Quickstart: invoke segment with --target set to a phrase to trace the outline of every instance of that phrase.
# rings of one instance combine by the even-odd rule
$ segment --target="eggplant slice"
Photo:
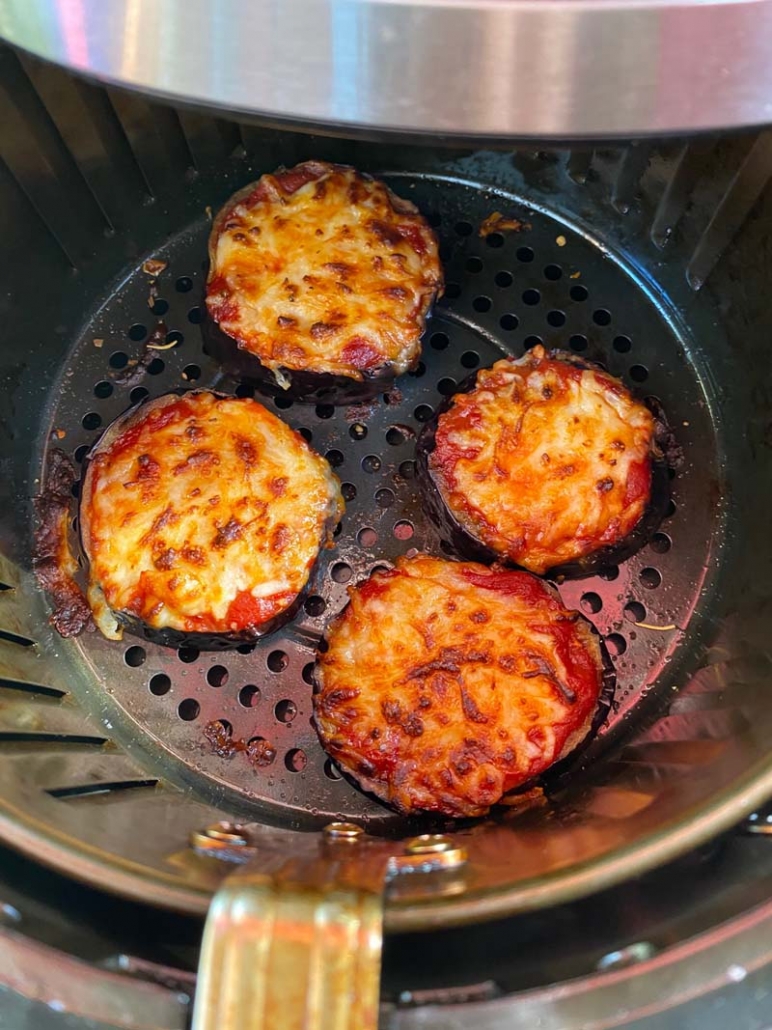
[[[388,389],[395,378],[416,366],[427,316],[444,283],[435,234],[413,204],[396,196],[383,183],[348,166],[310,161],[265,176],[236,193],[216,216],[209,241],[209,271],[206,292],[207,319],[203,328],[207,351],[231,373],[272,394],[285,392],[295,399],[331,403],[362,401]]]
[[[364,788],[404,813],[430,811],[448,817],[481,817],[509,791],[530,783],[577,748],[596,726],[601,692],[608,693],[608,673],[598,635],[580,613],[566,610],[554,586],[520,570],[492,570],[480,564],[419,556],[399,558],[394,569],[376,573],[349,591],[350,603],[330,627],[315,668],[314,718],[323,745],[333,759]]]
[[[252,642],[287,622],[296,613],[320,549],[332,545],[332,534],[344,510],[339,483],[325,459],[315,453],[301,436],[254,400],[226,397],[206,390],[167,395],[134,407],[111,424],[88,456],[79,509],[81,543],[88,562],[88,600],[97,626],[108,639],[121,639],[124,629],[166,646],[192,645],[211,650]]]
[[[635,399],[623,384],[600,367],[561,352],[536,346],[519,359],[506,358],[474,373],[439,408],[418,439],[416,454],[424,505],[444,538],[457,553],[475,560],[515,565],[540,575],[579,577],[593,574],[632,555],[649,540],[663,518],[670,495],[670,466],[678,450],[660,407]]]

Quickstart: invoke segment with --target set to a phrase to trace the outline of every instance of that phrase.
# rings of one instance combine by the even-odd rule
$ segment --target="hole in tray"
[[[336,562],[331,569],[331,577],[333,581],[340,584],[344,584],[350,581],[352,577],[352,567],[345,562]]]
[[[655,589],[660,586],[662,579],[661,573],[656,569],[652,567],[646,567],[641,570],[639,574],[639,578],[642,585],[647,589]]]
[[[627,642],[624,636],[618,633],[613,633],[605,638],[605,643],[610,655],[616,657],[624,654],[627,649]]]
[[[341,484],[341,492],[345,501],[349,502],[354,500],[357,495],[356,487],[350,483],[346,482]]]
[[[377,541],[378,537],[377,531],[370,527],[363,527],[359,532],[357,536],[357,541],[360,546],[367,548],[373,547]]]
[[[126,650],[124,656],[124,661],[129,667],[136,668],[142,666],[146,659],[146,652],[144,648],[138,645],[133,645]]]
[[[90,412],[82,417],[82,425],[84,429],[92,431],[98,428],[102,425],[102,418],[97,412]]]
[[[289,659],[287,654],[281,650],[277,649],[269,653],[266,662],[268,669],[274,673],[280,673],[288,667],[289,663]]]
[[[156,696],[163,696],[168,693],[171,687],[171,679],[166,673],[157,673],[150,678],[148,686],[151,693]]]
[[[193,698],[186,698],[180,702],[177,709],[179,717],[184,721],[194,721],[200,713],[200,705],[198,701]]]
[[[331,466],[331,467],[336,468],[340,467],[344,462],[344,454],[339,450],[333,449],[326,452],[325,457]]]
[[[572,286],[569,292],[571,299],[576,302],[583,302],[589,297],[588,290],[583,285],[577,284]]]
[[[411,522],[405,520],[401,520],[396,522],[393,528],[393,533],[396,539],[403,541],[411,539],[414,534],[414,528]]]
[[[602,598],[596,592],[586,592],[581,596],[580,605],[583,611],[588,614],[596,614],[600,612],[603,606]]]
[[[284,760],[285,766],[289,772],[302,772],[306,767],[308,763],[306,754],[301,748],[295,748],[288,751]]]
[[[644,621],[646,618],[646,609],[642,603],[635,601],[631,601],[624,607],[624,616],[627,621],[636,623]]]
[[[656,533],[652,538],[649,544],[650,549],[656,553],[661,554],[667,553],[670,549],[672,545],[671,537],[664,533]]]
[[[326,602],[321,596],[313,595],[305,601],[304,607],[307,614],[312,617],[318,617],[322,615],[326,608]]]
[[[562,268],[555,264],[549,264],[544,269],[543,273],[545,278],[550,281],[558,281],[562,276]]]
[[[240,705],[245,708],[251,708],[257,706],[261,698],[260,688],[253,684],[248,684],[241,688],[238,696]]]
[[[275,707],[275,716],[278,721],[285,724],[291,723],[295,718],[297,714],[297,707],[292,699],[283,699],[278,702]]]
[[[443,332],[435,332],[430,338],[430,344],[433,349],[441,351],[447,348],[450,341],[448,335]]]
[[[228,682],[229,674],[227,668],[221,665],[214,665],[207,671],[206,678],[209,685],[218,688],[223,686]]]
[[[513,275],[508,271],[502,270],[497,272],[494,278],[495,285],[501,288],[506,288],[512,285],[513,281]]]

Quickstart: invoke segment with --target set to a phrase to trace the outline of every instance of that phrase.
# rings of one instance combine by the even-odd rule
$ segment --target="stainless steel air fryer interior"
[[[79,880],[161,906],[200,915],[229,866],[189,845],[202,828],[235,819],[261,854],[304,853],[330,819],[351,819],[390,841],[427,828],[402,822],[335,775],[310,727],[309,666],[326,621],[344,602],[346,583],[413,547],[439,546],[416,503],[412,440],[433,407],[472,368],[541,341],[600,360],[637,390],[661,400],[686,455],[673,485],[673,507],[660,532],[639,555],[595,578],[563,584],[564,597],[594,620],[615,659],[619,683],[608,722],[586,751],[553,778],[549,808],[450,829],[467,847],[470,861],[445,892],[407,891],[390,899],[385,924],[394,932],[485,919],[565,901],[627,879],[713,837],[741,819],[772,792],[767,693],[770,543],[765,515],[770,484],[766,217],[772,158],[769,134],[609,149],[471,151],[380,144],[280,132],[191,113],[88,85],[4,49],[0,53],[0,186],[4,222],[1,460],[6,497],[0,537],[0,834],[13,846]],[[321,561],[303,616],[247,653],[171,652],[129,636],[121,647],[91,634],[71,643],[56,637],[31,569],[32,496],[40,489],[50,448],[61,448],[78,463],[103,426],[135,399],[188,385],[244,389],[220,375],[201,349],[200,326],[205,241],[211,213],[237,188],[263,172],[311,156],[344,161],[379,174],[420,205],[440,233],[449,287],[427,331],[423,364],[371,407],[339,410],[268,402],[338,467],[349,505],[335,549]],[[232,740],[266,739],[276,751],[272,766],[257,767],[212,745],[212,724]],[[496,210],[523,220],[522,231],[479,236],[481,220]],[[144,264],[150,256],[165,263],[160,275]]]

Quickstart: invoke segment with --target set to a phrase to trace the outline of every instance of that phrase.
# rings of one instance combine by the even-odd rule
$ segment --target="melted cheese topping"
[[[343,508],[338,481],[326,461],[310,449],[302,437],[254,400],[218,397],[203,390],[180,397],[169,395],[143,406],[136,414],[109,428],[88,465],[80,511],[82,539],[90,562],[89,601],[104,633],[117,638],[121,632],[104,608],[136,618],[150,627],[229,634],[259,627],[289,607],[305,585],[320,548],[328,543]]]
[[[328,632],[328,650],[319,657],[315,675],[321,689],[314,699],[315,716],[322,742],[331,755],[365,787],[403,811],[430,810],[450,816],[481,816],[508,791],[528,781],[573,749],[588,733],[602,684],[602,663],[598,640],[579,613],[565,610],[554,588],[521,571],[493,571],[482,565],[421,557],[399,559],[395,570],[377,574],[350,591],[351,602]]]
[[[635,399],[619,381],[599,370],[583,368],[567,360],[548,355],[539,345],[519,360],[505,359],[478,373],[473,391],[455,396],[451,408],[438,419],[434,450],[429,457],[429,470],[447,508],[464,529],[499,555],[539,574],[557,565],[585,557],[602,547],[620,542],[635,528],[649,503],[655,420],[646,406]]]
[[[427,312],[443,281],[435,235],[413,205],[395,196],[385,185],[350,168],[321,162],[307,162],[292,169],[265,176],[235,196],[218,217],[211,236],[207,307],[219,327],[271,370],[305,370],[362,379],[364,372],[388,366],[398,375],[414,365]],[[287,387],[286,377],[279,373],[279,381]]]

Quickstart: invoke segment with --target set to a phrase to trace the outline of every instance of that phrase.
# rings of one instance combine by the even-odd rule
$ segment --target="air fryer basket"
[[[659,533],[640,554],[594,578],[563,584],[564,599],[583,610],[606,638],[620,679],[608,721],[590,747],[553,781],[547,807],[444,830],[468,849],[468,862],[446,892],[398,891],[385,910],[386,927],[407,930],[489,917],[579,896],[653,866],[728,827],[772,793],[768,688],[770,429],[766,222],[772,153],[769,134],[656,146],[642,143],[608,150],[475,152],[357,142],[261,129],[165,107],[77,81],[3,49],[0,53],[0,191],[3,215],[1,467],[5,497],[0,524],[0,835],[35,858],[114,891],[184,911],[203,912],[229,865],[191,846],[207,826],[238,820],[245,839],[263,856],[313,851],[318,830],[333,820],[353,821],[390,845],[428,825],[402,821],[339,777],[320,749],[311,726],[310,664],[327,620],[344,603],[346,584],[410,549],[440,546],[418,508],[412,447],[422,422],[469,369],[542,341],[599,360],[641,394],[661,400],[685,452],[673,483],[673,505]],[[49,608],[31,573],[32,496],[40,490],[51,448],[62,448],[78,464],[102,427],[137,398],[191,385],[242,393],[245,387],[221,375],[202,349],[200,330],[206,235],[212,213],[235,189],[268,170],[309,157],[345,161],[381,175],[427,214],[441,236],[449,288],[427,331],[422,365],[374,405],[339,410],[267,402],[335,463],[349,501],[342,531],[318,570],[303,613],[291,626],[243,653],[172,652],[130,636],[119,646],[93,634],[65,642],[48,625]],[[241,751],[212,746],[213,731],[239,743],[262,736],[276,750],[273,765],[254,768]],[[480,222],[495,210],[523,221],[521,231],[479,236]]]

